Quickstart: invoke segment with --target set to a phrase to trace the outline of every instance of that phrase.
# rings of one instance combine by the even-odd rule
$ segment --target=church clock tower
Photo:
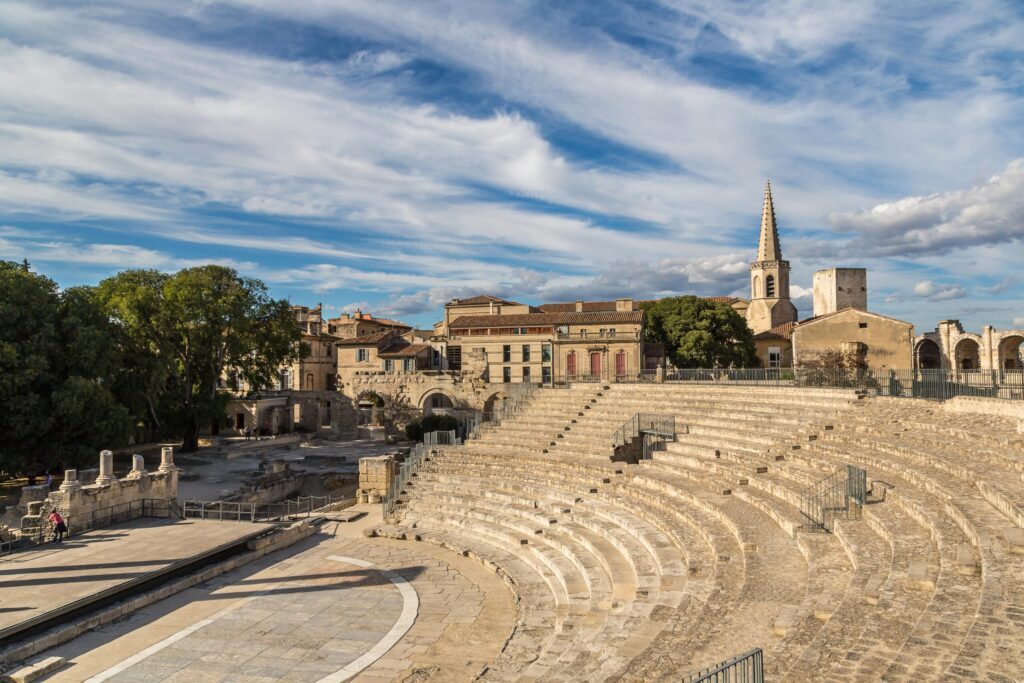
[[[761,221],[760,235],[757,260],[750,264],[751,280],[751,301],[747,311],[747,322],[754,334],[769,330],[777,326],[797,320],[797,310],[790,300],[790,263],[782,259],[782,255],[769,180],[766,186]]]

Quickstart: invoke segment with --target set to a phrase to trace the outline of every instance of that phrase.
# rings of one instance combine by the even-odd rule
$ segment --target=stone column
[[[174,464],[173,451],[173,447],[161,447],[161,463],[158,469],[161,472],[170,472],[178,470]]]
[[[133,479],[139,479],[144,477],[148,474],[145,469],[144,456],[137,454],[132,454],[132,468],[127,477]]]
[[[67,492],[76,491],[81,488],[81,484],[78,478],[78,469],[70,469],[65,471],[64,479],[60,487],[61,492]]]
[[[658,364],[656,372],[656,381],[659,383],[663,383],[665,380],[665,369],[663,364]]]
[[[96,485],[106,486],[113,484],[116,480],[113,470],[113,453],[109,450],[105,450],[100,453],[99,474],[96,480]]]

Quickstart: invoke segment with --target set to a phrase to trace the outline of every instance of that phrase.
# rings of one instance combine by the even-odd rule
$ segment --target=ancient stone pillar
[[[663,383],[665,380],[665,369],[663,364],[659,364],[656,371],[656,381],[659,383]]]
[[[161,472],[171,472],[177,469],[174,464],[173,451],[173,447],[161,447],[161,463],[158,469]]]
[[[81,488],[81,484],[78,478],[78,469],[70,469],[65,471],[64,479],[60,487],[61,492],[77,490]]]
[[[132,468],[127,477],[133,479],[139,479],[145,477],[147,474],[145,467],[144,456],[137,454],[132,454]]]
[[[99,475],[96,480],[96,485],[104,486],[113,484],[116,480],[113,469],[113,453],[109,450],[105,450],[100,453],[99,471]]]

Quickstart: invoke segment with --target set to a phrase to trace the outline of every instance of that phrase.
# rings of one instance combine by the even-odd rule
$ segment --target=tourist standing
[[[62,543],[63,537],[67,532],[67,527],[65,521],[57,511],[53,509],[48,518],[53,526],[53,541],[57,543]]]
[[[244,430],[245,440],[249,442],[252,432],[252,427],[248,425],[247,425]]]

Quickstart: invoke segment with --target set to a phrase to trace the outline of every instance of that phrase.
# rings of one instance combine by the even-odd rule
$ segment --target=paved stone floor
[[[222,577],[144,609],[124,621],[106,626],[41,655],[64,655],[70,664],[46,680],[55,681],[324,682],[350,680],[370,682],[415,679],[428,676],[433,680],[469,680],[495,658],[511,632],[515,618],[513,599],[503,582],[477,562],[429,545],[361,537],[361,528],[378,520],[372,515],[354,524],[328,523],[319,534]]]
[[[0,558],[0,630],[151,572],[161,569],[190,556],[215,548],[259,531],[251,524],[229,524],[192,520],[177,523],[145,518],[65,539],[63,544],[48,544]]]

